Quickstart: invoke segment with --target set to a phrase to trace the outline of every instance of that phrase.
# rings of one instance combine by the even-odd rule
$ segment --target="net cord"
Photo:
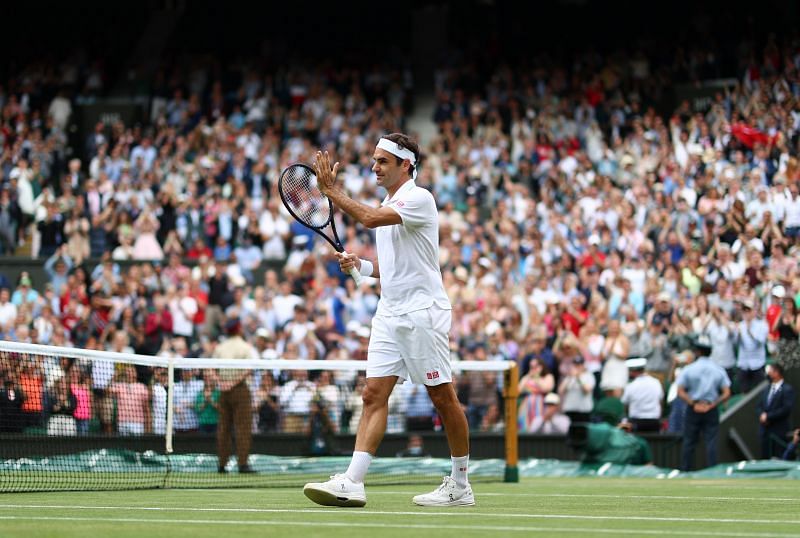
[[[356,360],[287,360],[283,359],[269,360],[248,360],[197,358],[177,358],[157,357],[125,353],[23,343],[1,340],[0,345],[0,353],[7,352],[49,356],[63,356],[71,358],[79,358],[110,361],[116,363],[122,363],[146,366],[183,369],[188,368],[229,368],[259,370],[265,369],[328,370],[361,371],[366,370],[366,361]],[[513,361],[452,361],[451,366],[454,371],[485,371],[502,372],[510,369]],[[171,397],[171,389],[167,397]]]

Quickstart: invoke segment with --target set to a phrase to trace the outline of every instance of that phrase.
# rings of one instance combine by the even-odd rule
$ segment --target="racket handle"
[[[362,280],[362,276],[358,270],[354,267],[350,269],[349,273],[350,275],[353,279],[357,287],[360,286]]]

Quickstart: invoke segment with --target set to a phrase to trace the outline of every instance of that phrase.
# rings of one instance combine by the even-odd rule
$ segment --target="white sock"
[[[459,457],[452,457],[451,455],[452,467],[451,478],[456,482],[458,486],[463,488],[468,485],[468,477],[469,455]]]
[[[354,451],[351,462],[345,474],[352,482],[359,483],[363,483],[373,456],[366,452]]]

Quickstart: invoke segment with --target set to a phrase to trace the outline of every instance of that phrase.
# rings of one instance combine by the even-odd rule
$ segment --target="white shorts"
[[[451,325],[451,311],[434,305],[426,309],[417,310],[397,316],[376,315],[373,319],[368,351],[367,368],[367,377],[380,377],[397,376],[402,379],[409,379],[414,383],[432,386],[452,382],[448,333]]]

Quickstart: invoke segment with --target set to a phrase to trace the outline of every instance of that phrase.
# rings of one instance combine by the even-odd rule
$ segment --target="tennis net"
[[[167,488],[197,488],[298,486],[347,468],[361,409],[361,392],[365,384],[364,361],[238,360],[157,357],[0,341],[0,488],[1,492]],[[442,426],[422,385],[398,384],[391,395],[387,434],[368,475],[371,483],[414,483],[434,480],[450,471],[449,453]],[[473,425],[472,481],[516,481],[516,365],[503,362],[455,361],[454,373],[459,392],[481,390],[490,397],[479,406],[465,406]]]

